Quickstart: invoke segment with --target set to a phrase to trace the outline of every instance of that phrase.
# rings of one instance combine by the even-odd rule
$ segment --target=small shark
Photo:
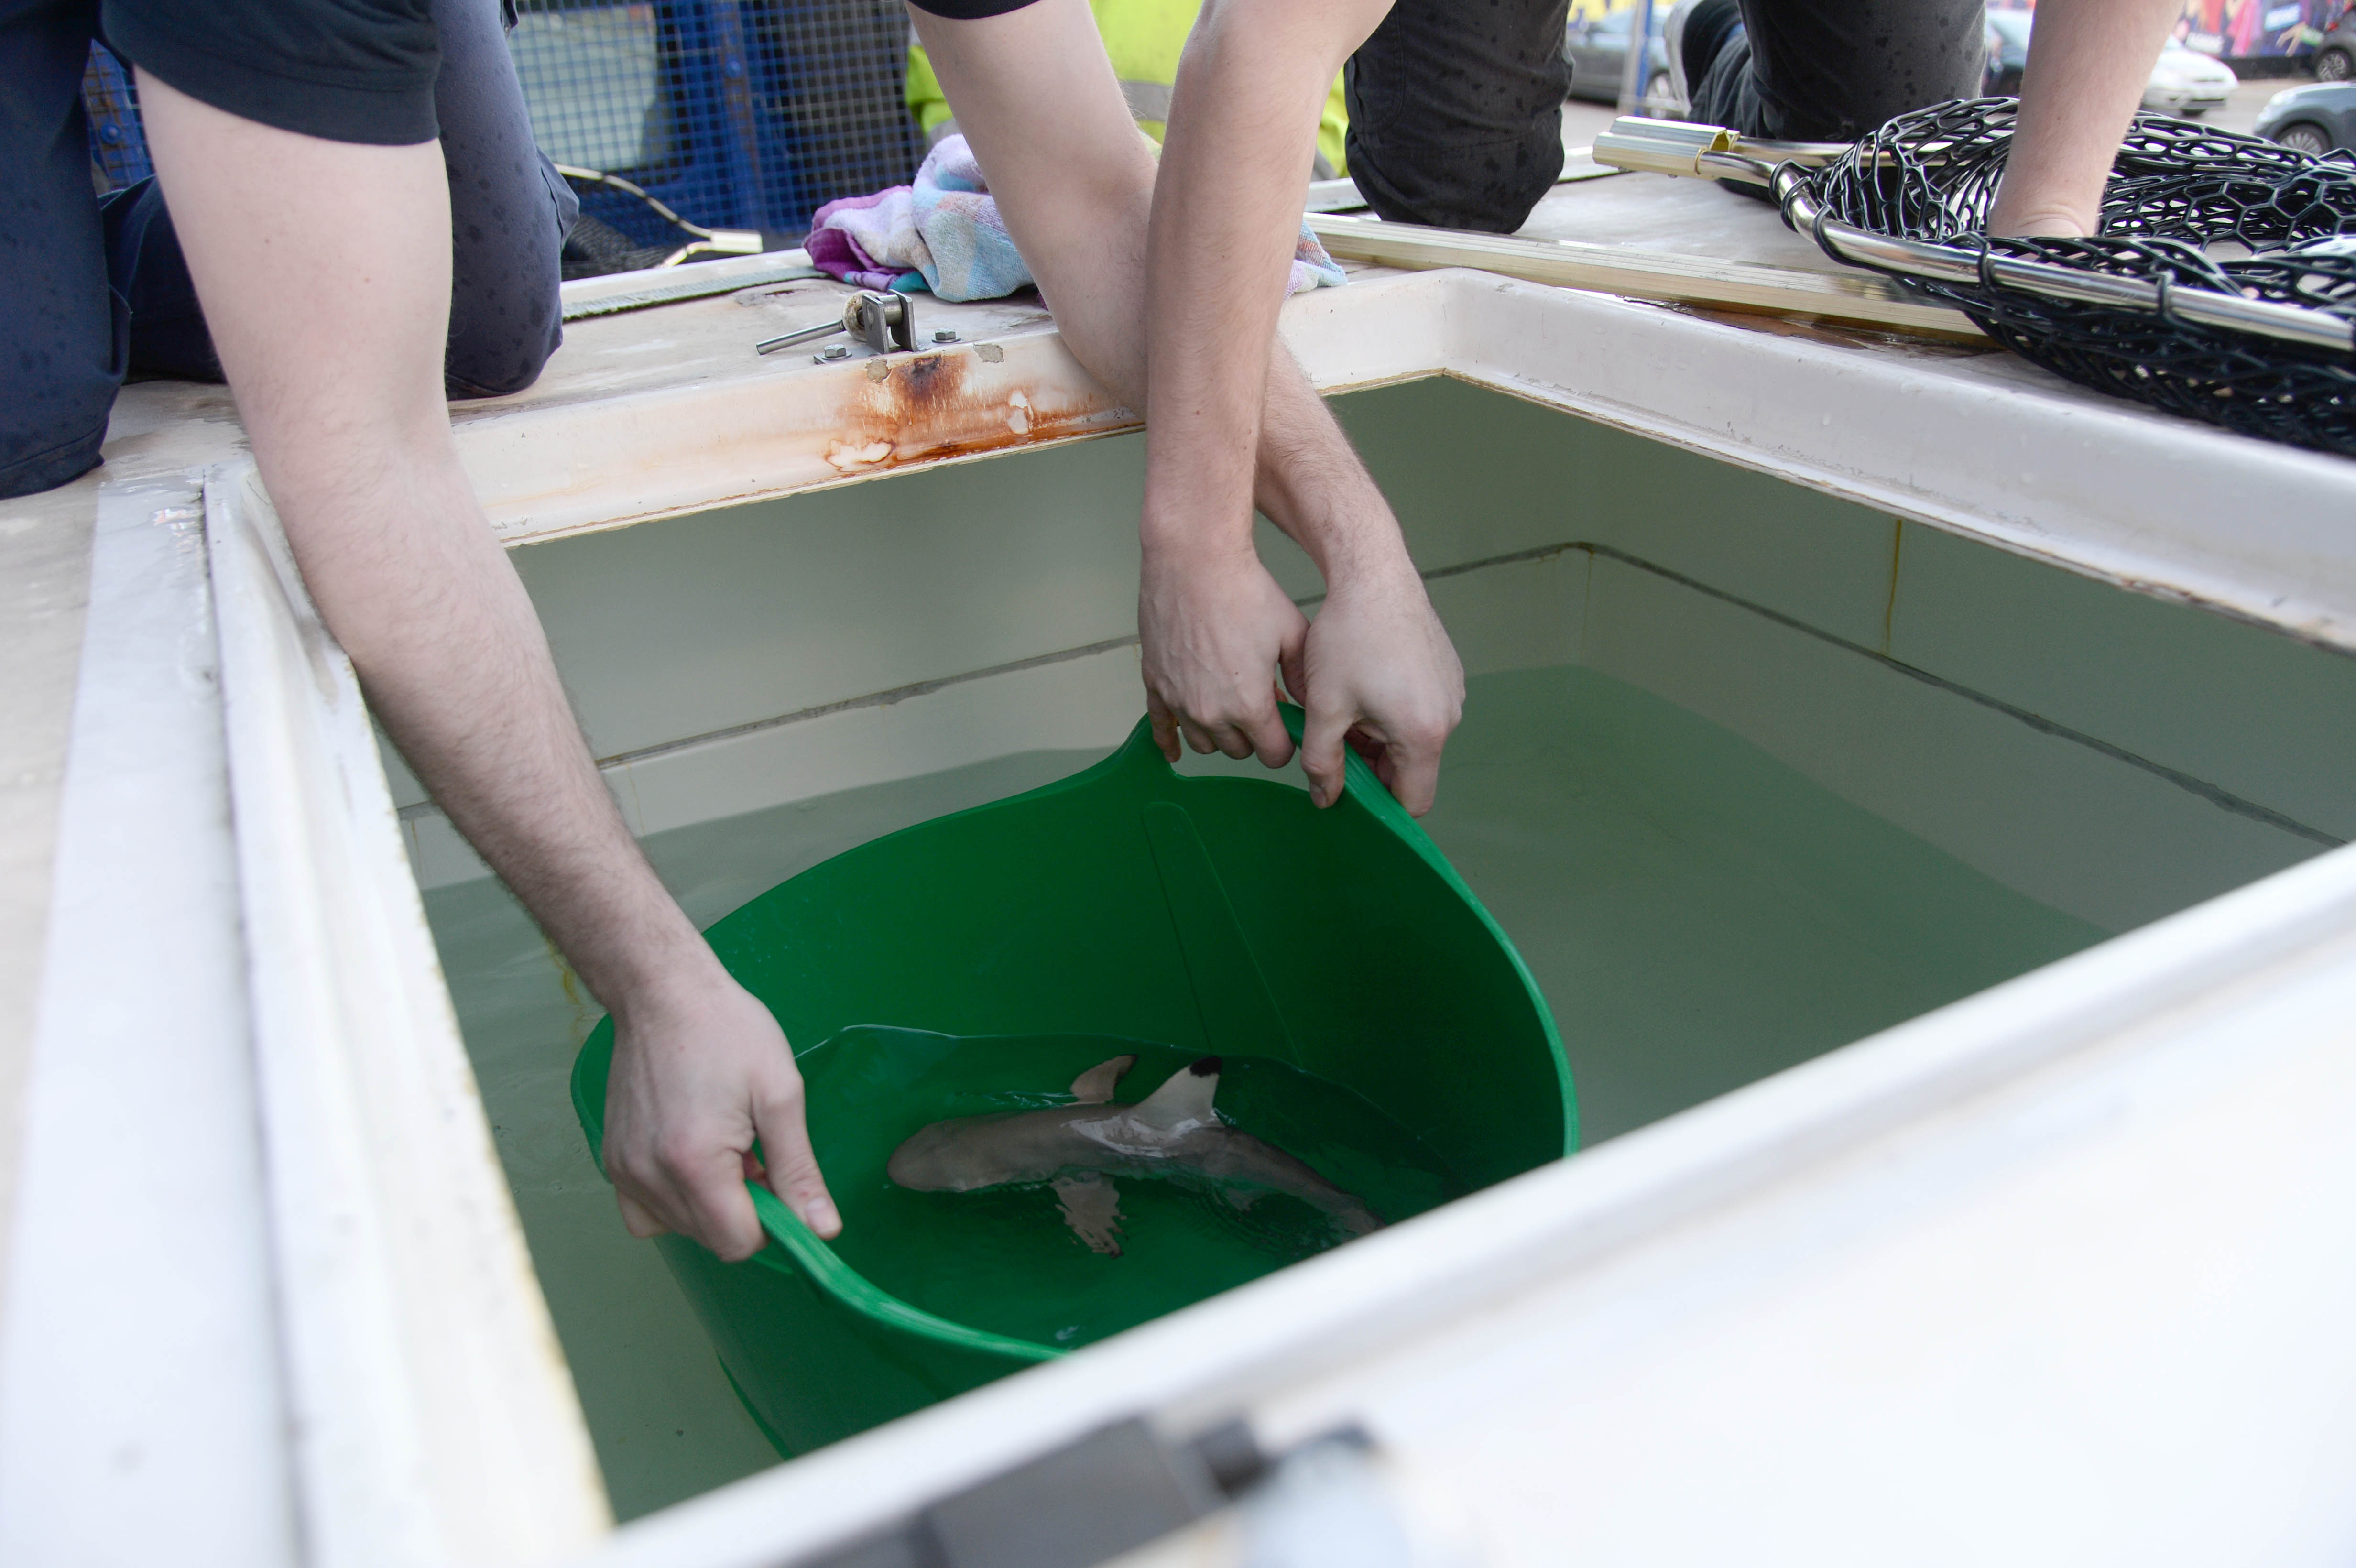
[[[1076,1104],[1034,1111],[989,1114],[938,1122],[922,1128],[898,1147],[886,1169],[895,1184],[914,1190],[962,1192],[1025,1183],[1052,1182],[1066,1222],[1096,1253],[1119,1256],[1118,1195],[1108,1177],[1121,1176],[1192,1179],[1219,1188],[1237,1209],[1248,1208],[1261,1190],[1289,1194],[1323,1211],[1354,1235],[1368,1234],[1383,1223],[1361,1200],[1328,1183],[1308,1165],[1263,1140],[1226,1125],[1212,1110],[1223,1062],[1207,1056],[1177,1072],[1142,1103],[1111,1104],[1113,1087],[1137,1059],[1124,1054],[1088,1069],[1070,1085]]]

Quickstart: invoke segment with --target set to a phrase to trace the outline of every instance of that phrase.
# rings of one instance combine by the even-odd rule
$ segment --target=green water
[[[1560,1029],[1580,1102],[1582,1142],[1588,1147],[2095,944],[2112,933],[2014,891],[1874,814],[1846,801],[1739,737],[1624,682],[1572,667],[1483,676],[1470,682],[1464,722],[1448,748],[1430,833],[1516,944],[1547,998]]]
[[[965,1193],[908,1191],[885,1176],[888,1157],[903,1139],[931,1121],[1070,1104],[1069,1082],[1093,1065],[1125,1053],[1138,1056],[1114,1099],[1133,1104],[1194,1060],[1192,1053],[1157,1043],[1080,1036],[969,1040],[924,1031],[863,1027],[848,1029],[804,1057],[815,1148],[845,1218],[836,1253],[862,1275],[913,1305],[969,1326],[1067,1349],[1087,1344],[1335,1246],[1347,1238],[1329,1217],[1294,1197],[1263,1193],[1241,1209],[1226,1191],[1173,1179],[1114,1178],[1121,1217],[1120,1256],[1099,1255],[1064,1221],[1055,1193],[1043,1184]],[[1393,1224],[1434,1207],[1466,1189],[1433,1150],[1351,1091],[1273,1059],[1225,1056],[1215,1108],[1223,1120],[1299,1157]]]
[[[1427,827],[1520,948],[1555,1011],[1579,1088],[1585,1143],[1590,1147],[2099,941],[2106,933],[2016,893],[1801,775],[1740,738],[1626,684],[1580,667],[1475,677]],[[504,891],[486,880],[430,892],[425,902],[536,1264],[575,1377],[618,1515],[632,1518],[775,1462],[773,1454],[730,1393],[704,1338],[651,1246],[628,1240],[571,1114],[565,1074],[597,1011]],[[1072,773],[1096,756],[1043,752],[652,836],[648,852],[696,920],[706,923],[807,866],[884,832]],[[1090,1281],[1148,1255],[1144,1242],[1228,1222],[1205,1196],[1156,1182],[1122,1182],[1130,1256],[1104,1260],[1077,1246],[1045,1192],[899,1196],[943,1204],[935,1236],[1000,1235],[1044,1258],[1055,1288],[949,1310],[958,1278],[860,1253],[861,1205],[892,1194],[851,1194],[843,1254],[893,1290],[978,1326],[1067,1344],[1124,1325],[1089,1304]],[[1262,1136],[1292,1090],[1255,1066],[1221,1088],[1221,1107]],[[1281,1257],[1242,1227],[1214,1235],[1224,1272],[1168,1300],[1193,1299]],[[1345,1138],[1381,1168],[1415,1173],[1419,1159],[1363,1126]],[[1020,1086],[1042,1093],[1061,1089],[1084,1063]]]

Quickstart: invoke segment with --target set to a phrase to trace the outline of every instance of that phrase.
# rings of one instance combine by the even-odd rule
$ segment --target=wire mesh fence
[[[650,0],[623,5],[523,0],[510,42],[537,140],[553,161],[625,176],[692,221],[708,227],[758,229],[787,244],[803,234],[816,208],[835,197],[878,189],[911,179],[922,148],[901,99],[909,29],[897,0]],[[641,245],[662,245],[672,238],[664,222],[642,205],[607,190],[584,190],[583,210]]]

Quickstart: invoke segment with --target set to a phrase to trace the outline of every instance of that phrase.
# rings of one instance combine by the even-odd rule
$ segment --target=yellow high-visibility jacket
[[[1162,138],[1169,109],[1170,94],[1183,44],[1199,11],[1200,0],[1090,0],[1090,8],[1137,124],[1158,144]],[[912,41],[904,97],[929,144],[955,130],[950,108],[924,48]],[[1347,122],[1341,80],[1338,75],[1328,95],[1318,133],[1316,178],[1336,177],[1346,173],[1344,142]]]

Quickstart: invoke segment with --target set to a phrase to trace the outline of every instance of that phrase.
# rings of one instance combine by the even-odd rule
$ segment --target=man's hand
[[[766,1242],[744,1180],[759,1178],[820,1237],[834,1237],[842,1228],[812,1153],[805,1119],[803,1085],[786,1039],[770,1012],[714,965],[704,975],[616,1010],[616,1039],[607,1094],[603,1157],[629,1231],[642,1239],[669,1230],[691,1235],[729,1263],[753,1256]],[[766,1171],[752,1155],[757,1137]]]
[[[1301,761],[1318,806],[1337,801],[1344,785],[1345,742],[1367,757],[1384,784],[1411,815],[1421,817],[1433,804],[1440,752],[1461,717],[1464,688],[1461,664],[1411,565],[1338,580],[1311,625],[1301,661],[1286,666],[1286,682],[1306,710]]]
[[[1278,671],[1300,667],[1310,624],[1265,569],[1247,537],[1239,544],[1206,550],[1148,549],[1141,578],[1140,626],[1148,708],[1157,741],[1169,761],[1178,761],[1180,735],[1199,754],[1218,751],[1237,760],[1256,754],[1270,768],[1290,761],[1294,746],[1277,709]]]

